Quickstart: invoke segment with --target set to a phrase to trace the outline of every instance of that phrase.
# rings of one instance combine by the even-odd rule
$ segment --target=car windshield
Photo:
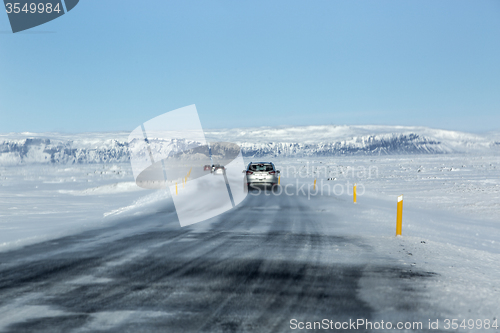
[[[273,169],[272,165],[268,164],[251,164],[249,168],[250,171],[273,171]]]

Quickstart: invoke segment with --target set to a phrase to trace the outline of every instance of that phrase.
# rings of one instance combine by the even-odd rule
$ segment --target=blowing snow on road
[[[0,331],[5,332],[126,332],[149,331],[202,332],[287,332],[304,329],[376,331],[382,328],[405,331],[446,331],[446,321],[470,319],[494,322],[499,311],[498,271],[498,228],[494,217],[498,206],[484,199],[498,191],[497,184],[484,182],[496,172],[497,158],[484,159],[457,155],[448,157],[414,156],[319,158],[312,160],[276,159],[284,176],[279,191],[253,191],[236,208],[205,222],[181,228],[170,196],[164,191],[136,190],[129,181],[130,169],[125,165],[76,165],[65,169],[48,165],[44,171],[29,166],[2,168],[5,179],[3,197],[5,212],[3,216],[4,244],[0,259]],[[407,194],[403,237],[395,237],[395,198],[402,188]],[[433,206],[435,182],[442,183],[442,191],[448,191],[450,200],[440,207]],[[354,179],[365,188],[354,205],[349,191]],[[475,206],[485,206],[492,212],[481,220],[474,219]],[[472,207],[461,207],[460,214],[455,215],[466,194]],[[377,174],[363,174],[375,160]],[[23,239],[23,229],[36,230],[37,234]],[[468,163],[461,171],[451,172],[456,163]],[[18,204],[29,199],[37,207],[28,208]],[[462,235],[474,228],[483,235]],[[467,173],[466,186],[456,184]],[[312,183],[317,177],[319,186],[315,192]],[[322,170],[338,177],[324,177]],[[438,321],[438,330],[428,327]],[[65,171],[73,177],[60,178]],[[406,183],[411,176],[415,178],[411,185]]]

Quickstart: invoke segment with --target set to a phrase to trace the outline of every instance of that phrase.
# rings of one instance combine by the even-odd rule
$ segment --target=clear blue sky
[[[403,1],[265,0],[134,1],[122,0],[82,0],[71,12],[53,21],[24,32],[11,34],[7,14],[0,14],[0,132],[43,131],[72,132],[130,130],[152,117],[183,106],[196,104],[204,128],[325,124],[365,124],[416,125],[476,132],[500,129],[500,1]]]

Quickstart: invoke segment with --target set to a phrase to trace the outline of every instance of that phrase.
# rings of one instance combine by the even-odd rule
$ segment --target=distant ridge
[[[207,141],[222,141],[238,143],[241,147],[245,157],[302,157],[356,155],[426,154],[467,153],[475,153],[500,152],[500,134],[495,132],[482,135],[420,127],[388,126],[339,126],[328,125],[324,126],[274,127],[210,130],[206,131]],[[111,132],[107,133],[90,133],[72,134],[50,133],[20,133],[0,134],[0,165],[13,165],[39,163],[64,164],[85,163],[112,163],[129,161],[127,132]]]

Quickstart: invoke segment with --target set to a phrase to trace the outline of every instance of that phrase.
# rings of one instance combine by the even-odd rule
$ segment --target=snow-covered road
[[[290,332],[290,320],[307,321],[363,319],[394,321],[421,321],[427,324],[428,319],[439,319],[440,309],[430,305],[427,287],[439,275],[414,266],[405,265],[397,257],[382,253],[363,237],[335,235],[332,231],[339,222],[334,214],[325,214],[303,196],[249,195],[239,207],[206,223],[180,229],[174,212],[167,207],[151,215],[125,218],[105,228],[89,231],[0,254],[0,330],[7,332],[35,331],[70,332],[114,331],[119,332],[153,331],[170,332]],[[346,202],[338,199],[332,210],[341,210]]]

